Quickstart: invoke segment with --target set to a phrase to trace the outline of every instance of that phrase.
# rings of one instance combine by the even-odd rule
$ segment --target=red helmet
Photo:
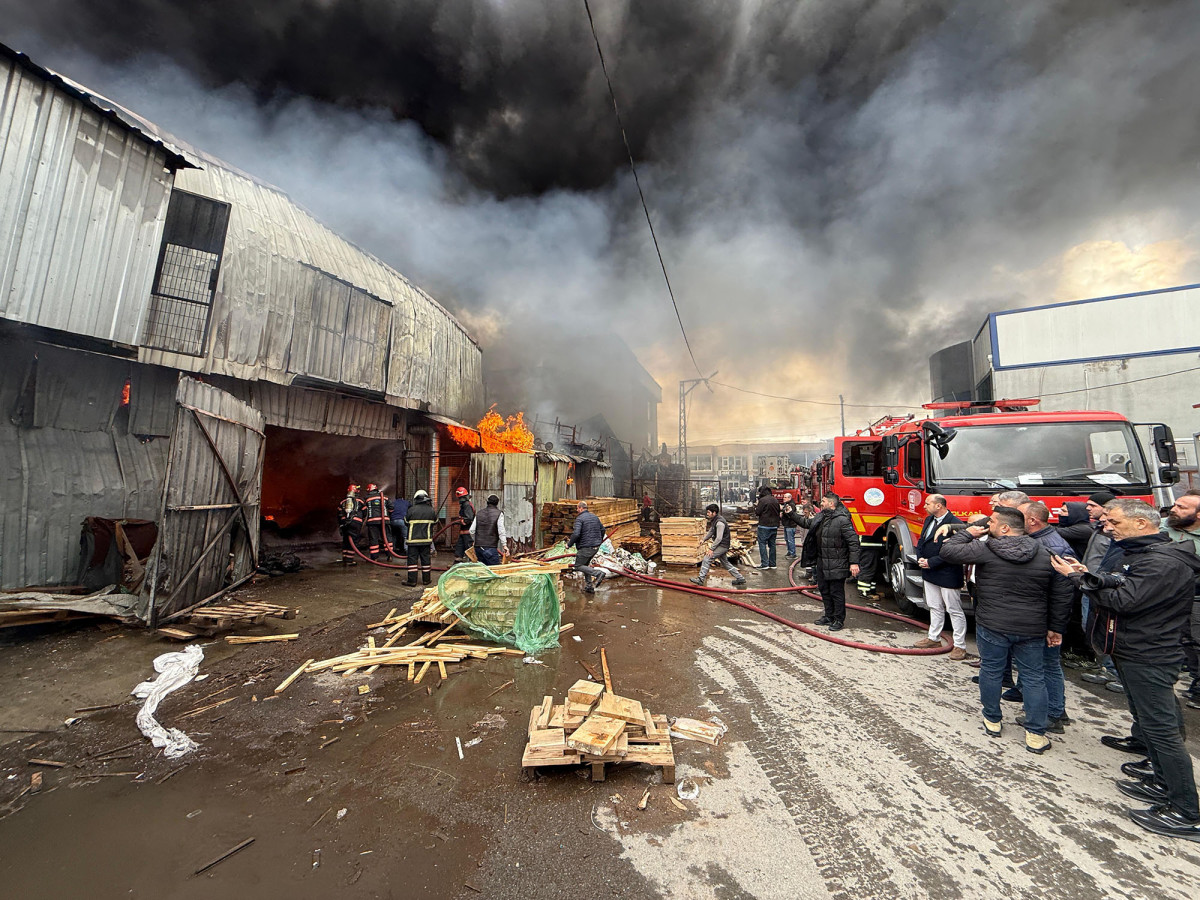
[[[469,492],[465,487],[458,487],[455,492],[455,496],[461,498],[467,496]]]
[[[378,489],[377,485],[374,483],[367,483],[367,491],[374,491]]]
[[[360,490],[360,486],[356,484],[351,483],[348,487],[348,493],[356,493]]]

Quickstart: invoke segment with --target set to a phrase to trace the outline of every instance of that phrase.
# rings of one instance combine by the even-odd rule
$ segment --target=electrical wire
[[[1039,398],[1059,396],[1101,390],[1107,388],[1112,388],[1135,384],[1147,381],[1200,371],[1200,366],[1198,366],[1172,372],[1159,374],[1126,381],[1108,384],[1095,384],[1079,389],[1038,394]]]
[[[583,0],[587,16],[595,44],[603,76],[606,82],[618,128],[620,132],[643,211],[647,222],[664,279],[685,345],[698,375],[703,376],[692,349],[671,284],[637,170],[624,125],[622,121],[614,88],[610,78],[588,0]]]
[[[710,379],[711,384],[723,387],[739,392],[771,399],[833,407],[841,407],[871,409],[897,409],[918,410],[924,408],[919,406],[891,403],[868,404],[846,403],[839,401],[829,401],[799,398],[771,394],[744,388]]]

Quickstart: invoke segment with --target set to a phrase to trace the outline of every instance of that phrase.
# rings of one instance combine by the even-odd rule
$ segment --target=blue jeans
[[[1044,678],[1047,695],[1047,719],[1054,719],[1061,718],[1065,713],[1065,679],[1061,664],[1061,646],[1055,647],[1043,646],[1043,662]],[[1024,675],[1022,671],[1019,676],[1021,690],[1024,691]]]
[[[489,548],[476,546],[475,549],[477,560],[486,565],[493,566],[501,564],[501,556],[497,548]]]
[[[1034,637],[998,633],[976,623],[976,637],[981,663],[979,684],[983,716],[994,724],[1002,720],[1000,697],[1003,679],[1010,653],[1020,673],[1022,694],[1026,720],[1025,729],[1032,733],[1042,735],[1046,731],[1048,703],[1044,664],[1045,635]]]
[[[795,537],[797,528],[784,526],[785,543],[787,548],[787,553],[789,557],[794,557],[796,553]]]
[[[776,543],[778,527],[757,526],[757,538],[760,557],[760,567],[768,566],[775,567],[776,563]]]

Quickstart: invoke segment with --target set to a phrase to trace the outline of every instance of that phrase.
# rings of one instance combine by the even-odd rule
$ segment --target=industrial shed
[[[0,44],[0,403],[0,588],[76,584],[81,576],[80,527],[86,517],[157,522],[159,535],[137,611],[167,616],[251,571],[265,542],[333,534],[333,509],[351,479],[407,491],[434,487],[438,474],[435,419],[475,422],[483,410],[482,358],[479,346],[447,310],[398,272],[322,225],[278,189],[170,136],[114,103]]]

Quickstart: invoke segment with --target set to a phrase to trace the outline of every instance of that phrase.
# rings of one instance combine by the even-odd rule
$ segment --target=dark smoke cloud
[[[593,9],[684,317],[701,365],[726,380],[771,393],[913,403],[926,399],[928,352],[972,336],[985,310],[1160,286],[1153,278],[1200,281],[1196,252],[1200,126],[1192,98],[1200,77],[1200,20],[1190,2],[851,0],[808,2],[594,1]],[[554,333],[564,342],[610,325],[629,339],[664,386],[663,433],[669,437],[675,379],[694,375],[680,342],[627,169],[581,3],[520,0],[209,2],[192,11],[148,0],[0,0],[0,37],[125,103],[196,144],[281,186],[335,228],[382,256],[455,307],[484,340],[519,348]],[[700,392],[694,413],[724,433],[731,423],[829,434],[836,415]]]

